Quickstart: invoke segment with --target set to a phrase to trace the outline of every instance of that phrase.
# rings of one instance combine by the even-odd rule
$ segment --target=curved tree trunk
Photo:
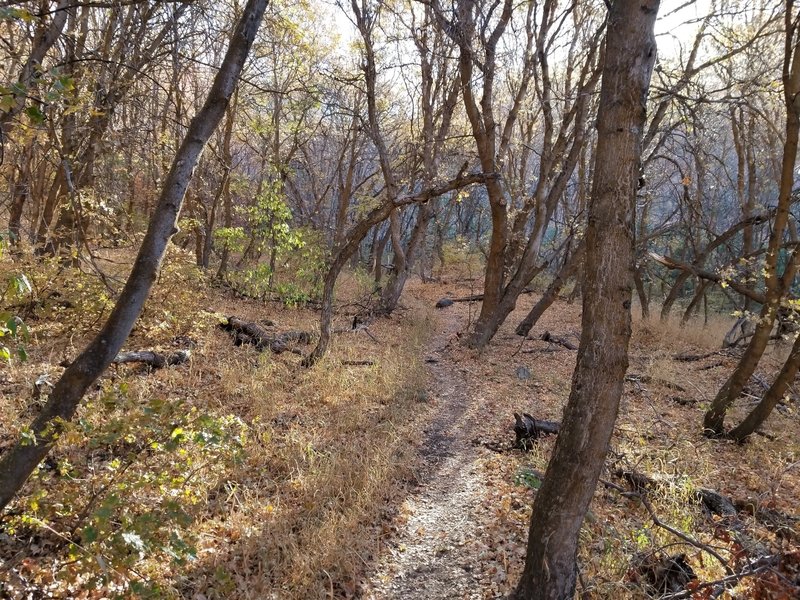
[[[718,436],[724,434],[724,421],[727,410],[739,396],[742,390],[755,370],[766,348],[783,294],[791,286],[798,258],[797,248],[793,252],[781,277],[777,271],[780,248],[788,222],[795,176],[794,172],[800,134],[800,106],[797,102],[800,92],[800,49],[798,45],[798,23],[794,8],[794,0],[786,0],[785,23],[785,49],[783,71],[784,100],[787,111],[778,203],[765,259],[765,296],[756,331],[735,370],[719,391],[704,417],[704,428],[709,435]]]
[[[800,369],[800,336],[795,341],[789,356],[777,377],[758,404],[737,427],[733,428],[728,434],[730,438],[741,442],[753,433],[764,423],[778,403],[783,397]]]
[[[488,178],[484,173],[459,176],[439,186],[424,190],[417,194],[388,200],[374,209],[361,221],[356,224],[347,235],[344,244],[335,252],[324,281],[320,326],[320,336],[317,346],[303,361],[303,365],[309,367],[314,365],[327,353],[331,332],[335,283],[343,267],[347,261],[357,250],[363,240],[372,228],[386,220],[394,210],[400,207],[415,204],[423,205],[432,199],[474,183],[484,183]]]
[[[572,254],[565,262],[562,267],[541,298],[534,306],[529,313],[517,327],[515,331],[517,335],[523,336],[527,336],[530,331],[547,309],[551,306],[566,283],[575,273],[583,258],[584,243],[582,241]]]
[[[578,78],[577,98],[569,111],[570,119],[565,119],[554,143],[553,140],[553,121],[549,106],[550,87],[545,47],[548,27],[543,24],[536,41],[545,90],[543,104],[546,134],[538,181],[532,197],[516,216],[512,230],[504,238],[507,246],[504,252],[502,265],[493,261],[491,252],[486,264],[487,282],[494,269],[500,269],[502,283],[498,298],[489,303],[485,294],[481,312],[473,332],[467,339],[467,345],[480,350],[487,345],[514,309],[519,295],[543,268],[537,261],[547,228],[579,162],[585,141],[587,116],[589,108],[588,99],[592,97],[601,73],[602,57],[598,51],[603,29],[599,28],[594,34],[598,43],[590,45],[588,55]],[[534,214],[532,230],[526,241],[522,243],[530,214]],[[555,4],[548,0],[542,10],[552,17]],[[569,135],[566,130],[567,124],[574,120],[574,124]],[[505,271],[511,271],[506,278]]]
[[[576,558],[579,532],[603,465],[617,415],[628,359],[627,352],[631,329],[631,285],[634,267],[635,201],[638,183],[647,91],[656,55],[656,45],[653,31],[659,0],[614,0],[611,6],[606,37],[606,54],[597,124],[598,141],[586,240],[585,278],[581,340],[571,393],[562,422],[562,427],[542,486],[537,495],[531,518],[525,569],[514,595],[516,599],[565,600],[573,597],[577,575]]]
[[[690,303],[687,307],[681,319],[681,325],[685,325],[690,319],[692,314],[698,307],[701,301],[705,299],[706,295],[706,291],[710,283],[708,280],[701,280],[698,285],[694,295]]]
[[[672,307],[677,299],[681,296],[686,283],[689,279],[690,273],[682,270],[678,275],[662,305],[662,308],[660,314],[660,320],[665,323],[669,318]]]
[[[396,308],[407,280],[418,260],[425,242],[429,225],[433,217],[434,208],[431,202],[419,208],[419,212],[407,246],[404,252],[402,261],[397,260],[398,255],[396,254],[394,269],[382,293],[377,313],[384,315],[390,315]]]
[[[42,23],[35,35],[30,53],[17,79],[17,85],[14,89],[25,90],[35,82],[37,71],[41,67],[47,53],[61,35],[67,22],[68,10],[71,4],[70,0],[60,0],[52,12],[52,18],[47,27]],[[24,109],[27,93],[21,93],[14,96],[12,106],[7,110],[0,112],[0,139],[5,140],[12,127],[12,121]]]
[[[130,275],[113,311],[101,331],[66,370],[55,386],[42,412],[32,423],[30,431],[35,437],[35,442],[21,441],[5,453],[0,461],[0,511],[8,504],[58,438],[62,422],[72,418],[84,394],[114,359],[127,338],[140,313],[155,280],[169,240],[177,232],[176,221],[195,166],[207,142],[223,116],[262,19],[268,0],[249,0],[234,32],[226,55],[203,107],[192,121],[167,177],[155,211]]]

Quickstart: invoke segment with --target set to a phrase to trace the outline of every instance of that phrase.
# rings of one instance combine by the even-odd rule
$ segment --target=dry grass
[[[141,417],[141,408],[158,399],[184,413],[236,419],[244,428],[240,447],[189,460],[184,454],[198,450],[192,446],[173,455],[144,448],[131,455],[122,441],[109,446],[95,443],[83,428],[67,437],[51,455],[56,469],[39,472],[12,507],[12,519],[6,523],[0,588],[13,597],[39,589],[65,595],[88,589],[90,579],[105,590],[124,590],[127,581],[150,580],[158,585],[158,596],[204,598],[309,598],[352,595],[388,532],[382,528],[403,489],[414,480],[414,448],[420,423],[428,417],[422,349],[430,330],[430,312],[422,305],[369,327],[374,339],[362,331],[337,335],[329,357],[311,371],[299,367],[299,356],[261,354],[248,347],[235,347],[228,335],[215,327],[220,315],[233,314],[254,320],[273,319],[281,329],[315,329],[315,312],[245,301],[211,285],[180,257],[172,257],[127,347],[170,349],[190,338],[196,343],[190,365],[147,374],[134,367],[110,368],[99,389],[88,396],[76,421],[103,431],[114,421],[120,427]],[[112,518],[118,527],[126,516],[148,514],[167,496],[178,494],[191,521],[177,526],[183,536],[194,541],[198,557],[176,566],[166,553],[153,546],[131,563],[130,557],[92,556],[81,556],[83,526],[93,523],[93,508],[120,486],[126,488],[128,507],[116,509]],[[0,405],[2,446],[10,445],[37,409],[31,398],[31,382],[44,371],[57,378],[62,369],[53,363],[73,355],[85,342],[83,316],[49,306],[28,318],[33,338],[28,345],[30,360],[5,369]],[[342,303],[358,300],[366,288],[363,277],[346,275],[338,292]],[[65,285],[75,272],[48,283],[69,299],[80,291]],[[171,480],[150,485],[144,480],[172,468]],[[342,359],[373,359],[374,366],[344,366]],[[93,507],[88,507],[88,489],[100,495]],[[91,319],[99,323],[106,306],[98,306]],[[176,465],[190,465],[188,477]],[[65,540],[77,542],[77,552]]]

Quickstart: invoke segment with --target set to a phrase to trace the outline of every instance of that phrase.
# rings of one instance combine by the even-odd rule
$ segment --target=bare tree
[[[581,341],[572,386],[561,429],[543,484],[537,495],[531,519],[525,568],[514,595],[516,599],[561,600],[573,597],[577,573],[576,558],[579,532],[604,463],[617,415],[628,358],[627,350],[631,332],[631,303],[634,260],[635,212],[647,94],[656,54],[656,45],[653,30],[660,1],[614,0],[610,7],[597,129],[598,137],[586,240],[586,254]]]
[[[19,441],[0,458],[0,511],[8,504],[58,439],[63,423],[71,419],[86,391],[115,358],[131,331],[153,286],[169,241],[177,231],[176,225],[186,191],[198,160],[208,140],[224,115],[261,22],[268,0],[249,0],[232,35],[230,45],[202,108],[193,119],[173,163],[131,273],[115,307],[101,331],[66,370],[56,384],[43,410],[31,425],[28,439]]]
[[[786,0],[784,23],[784,50],[782,76],[783,96],[786,112],[785,132],[778,202],[765,258],[764,299],[754,335],[734,371],[719,391],[704,418],[704,429],[711,435],[719,436],[724,434],[724,421],[727,410],[738,397],[755,370],[766,348],[782,299],[791,287],[797,269],[798,249],[795,245],[781,274],[778,269],[780,249],[789,223],[795,177],[795,168],[800,132],[800,54],[800,26],[794,0]],[[731,432],[734,437],[741,439],[752,433],[767,417],[800,367],[799,347],[796,343],[784,368],[765,397],[743,423]]]

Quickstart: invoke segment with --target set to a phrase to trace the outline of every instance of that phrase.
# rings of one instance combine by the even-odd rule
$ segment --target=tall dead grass
[[[77,418],[101,427],[111,420],[125,423],[125,411],[144,406],[154,398],[181,399],[187,410],[241,419],[248,429],[239,461],[226,466],[198,464],[190,475],[192,522],[184,524],[186,537],[196,540],[197,558],[179,565],[161,551],[144,552],[131,570],[112,574],[115,594],[126,588],[124,580],[148,580],[156,584],[161,596],[179,598],[321,598],[356,594],[366,568],[387,534],[381,527],[396,498],[416,478],[413,457],[417,429],[430,411],[424,403],[427,381],[421,355],[431,330],[432,311],[423,305],[371,325],[369,330],[335,335],[330,356],[310,371],[299,366],[299,357],[288,353],[278,356],[234,346],[229,336],[215,326],[219,315],[235,315],[254,320],[273,319],[281,329],[316,329],[316,312],[242,300],[215,286],[180,257],[172,257],[126,348],[133,349],[171,349],[191,338],[195,344],[191,364],[149,373],[135,367],[110,368],[98,389],[89,394]],[[114,464],[116,447],[104,448],[101,457],[86,437],[78,441],[64,439],[53,453],[53,465],[70,459],[71,476],[61,476],[50,469],[29,483],[15,506],[22,512],[38,506],[37,518],[6,532],[14,536],[1,555],[10,569],[0,574],[0,596],[5,578],[17,571],[23,557],[32,570],[25,585],[30,589],[70,595],[81,589],[83,579],[69,576],[70,541],[82,529],[73,510],[85,504],[88,489],[103,496],[101,476]],[[54,362],[72,355],[85,342],[73,332],[82,330],[79,315],[49,305],[30,320],[29,360],[4,373],[0,401],[0,443],[10,444],[38,409],[32,396],[32,380],[45,371],[54,381],[62,371]],[[343,281],[339,302],[356,308],[368,291],[364,278],[348,274]],[[144,511],[182,486],[170,483],[136,496],[136,511]],[[127,478],[145,477],[155,466],[145,451],[124,470]],[[87,292],[60,286],[61,299],[84,298]],[[104,557],[83,561],[103,578]],[[373,366],[343,366],[343,359],[369,359]],[[34,555],[27,546],[32,536],[53,538],[39,544]],[[112,401],[124,390],[125,406]],[[70,328],[53,321],[66,315]],[[353,317],[344,315],[337,326],[343,326]]]
[[[221,385],[231,402],[239,404],[253,424],[254,434],[247,459],[224,485],[226,491],[213,516],[203,524],[204,540],[197,563],[183,578],[184,587],[207,597],[242,598],[311,598],[355,594],[366,566],[377,552],[385,535],[379,524],[393,497],[415,478],[410,454],[415,442],[414,430],[425,410],[421,410],[426,380],[420,355],[428,330],[425,317],[375,324],[373,336],[388,343],[378,346],[365,334],[349,333],[335,342],[331,356],[309,371],[298,371],[293,364],[262,355],[256,368],[232,360],[221,367]],[[341,357],[364,356],[376,362],[372,367],[343,367]],[[242,397],[250,398],[247,408],[240,405]]]

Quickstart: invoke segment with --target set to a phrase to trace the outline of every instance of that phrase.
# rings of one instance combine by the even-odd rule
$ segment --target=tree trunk
[[[233,208],[232,203],[231,180],[233,164],[233,159],[231,149],[231,142],[236,106],[238,102],[238,94],[236,91],[226,114],[225,132],[223,138],[222,155],[223,167],[224,171],[221,191],[223,206],[223,226],[226,228],[231,228],[233,224]],[[217,272],[217,278],[222,279],[227,271],[230,253],[230,249],[227,242],[223,248],[219,266]]]
[[[650,315],[649,297],[645,288],[642,276],[643,268],[642,266],[638,266],[635,270],[634,275],[634,282],[639,300],[640,304],[641,315],[643,320],[648,320]]]
[[[701,280],[698,284],[693,298],[683,314],[681,321],[681,325],[685,325],[691,317],[692,313],[696,311],[701,301],[706,297],[705,295],[707,288],[710,284],[708,280]]]
[[[758,404],[739,425],[729,432],[728,437],[741,442],[757,430],[769,416],[774,408],[783,397],[789,387],[794,380],[800,368],[800,336],[795,341],[789,356],[777,377]]]
[[[333,316],[334,288],[339,274],[349,258],[353,255],[372,228],[386,220],[396,208],[412,204],[422,205],[435,198],[473,183],[484,183],[488,177],[483,174],[469,174],[464,176],[459,176],[439,186],[424,190],[417,194],[388,200],[374,209],[348,232],[343,245],[335,251],[324,281],[320,322],[320,338],[316,347],[303,361],[304,366],[310,367],[317,363],[327,352],[331,336],[331,327]]]
[[[660,320],[665,323],[669,318],[672,307],[677,299],[681,296],[686,283],[689,279],[690,273],[686,271],[682,271],[678,275],[663,303],[660,315]]]
[[[390,315],[396,308],[408,277],[412,271],[422,251],[427,235],[428,227],[433,216],[434,208],[433,203],[429,203],[420,207],[407,247],[403,253],[401,262],[395,259],[394,269],[382,293],[378,312],[385,316]]]
[[[380,230],[381,228],[380,223],[376,228],[376,237],[372,249],[372,257],[373,277],[376,288],[380,286],[381,281],[383,277],[383,258],[386,246],[389,240],[390,234],[388,229],[382,236]]]
[[[529,313],[517,327],[515,331],[517,335],[523,336],[527,336],[532,328],[543,314],[554,302],[562,288],[569,279],[577,270],[579,265],[583,259],[583,250],[584,246],[582,242],[566,261],[554,279],[548,287],[541,298],[534,306]]]
[[[73,416],[84,394],[114,359],[128,336],[143,307],[158,273],[168,242],[176,232],[177,218],[194,169],[207,142],[223,116],[262,19],[268,0],[249,0],[233,34],[229,47],[203,107],[193,119],[166,179],[155,211],[127,282],[108,320],[100,332],[66,370],[55,386],[46,405],[30,427],[36,442],[21,440],[0,458],[0,511],[9,503],[56,441],[62,428],[60,422],[69,421]]]
[[[28,86],[34,85],[38,69],[42,68],[42,63],[47,53],[61,35],[67,21],[68,11],[70,0],[60,0],[52,12],[52,19],[47,27],[41,24],[34,38],[31,51],[19,75],[16,88],[27,91]],[[13,103],[9,110],[0,112],[0,139],[5,140],[11,130],[12,120],[24,109],[27,93],[22,93],[14,96]]]
[[[656,45],[653,31],[659,0],[614,0],[611,6],[606,37],[606,54],[597,124],[598,136],[594,177],[586,238],[585,278],[581,340],[572,388],[559,435],[544,483],[537,495],[531,519],[525,568],[514,595],[516,599],[566,600],[573,597],[577,574],[576,559],[579,532],[603,465],[617,415],[628,359],[627,351],[631,330],[631,285],[634,267],[635,202],[639,176],[642,133],[645,121],[646,97],[656,53]]]
[[[24,173],[24,168],[19,168],[18,172],[19,176],[16,182],[13,182],[11,188],[11,200],[9,208],[9,218],[8,222],[9,240],[12,250],[16,254],[20,252],[22,227],[21,224],[24,207],[29,195],[29,185],[23,182]]]

